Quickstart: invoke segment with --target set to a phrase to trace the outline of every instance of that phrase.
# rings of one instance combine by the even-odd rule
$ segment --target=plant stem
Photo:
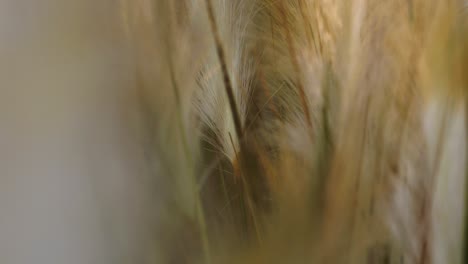
[[[185,155],[187,161],[187,165],[189,168],[189,172],[193,175],[190,175],[190,181],[192,188],[193,193],[195,200],[195,212],[197,221],[200,231],[205,261],[206,264],[211,264],[211,259],[209,241],[206,226],[206,221],[200,195],[200,189],[198,186],[193,172],[195,171],[194,161],[190,153],[191,152],[189,148],[185,133],[185,128],[182,115],[182,105],[180,95],[177,84],[173,67],[172,59],[169,51],[168,52],[168,59],[171,82],[174,92],[175,99],[177,108],[177,119],[180,131],[184,155]],[[168,50],[170,46],[167,40],[167,46]]]
[[[207,11],[212,33],[214,37],[217,54],[221,67],[223,78],[224,84],[232,114],[233,119],[236,132],[239,140],[243,137],[243,132],[241,120],[238,109],[236,104],[235,99],[234,93],[231,81],[228,71],[227,67],[225,54],[219,33],[214,14],[213,6],[211,0],[206,0]]]

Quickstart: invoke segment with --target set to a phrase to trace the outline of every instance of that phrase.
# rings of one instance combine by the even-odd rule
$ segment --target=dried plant
[[[97,34],[88,37],[87,48],[93,51],[98,42],[126,52],[121,56],[129,82],[117,85],[131,96],[126,105],[137,111],[121,123],[135,128],[140,156],[125,158],[138,161],[142,169],[127,181],[136,185],[132,193],[142,201],[135,210],[143,219],[137,221],[133,218],[122,225],[142,224],[141,228],[129,228],[129,233],[135,232],[138,261],[152,263],[439,263],[466,263],[468,239],[468,140],[468,2],[461,0],[121,0],[95,9],[103,11],[109,5],[120,14],[118,18],[89,20],[111,25],[108,39]],[[91,2],[76,10],[77,28],[85,33],[86,18],[80,18],[83,13],[97,18],[107,12],[90,11]],[[71,50],[69,33],[58,33],[58,47],[63,47],[64,54]],[[125,71],[109,69],[101,78]],[[68,74],[57,71],[57,81]]]
[[[181,153],[167,156],[168,167],[176,167],[170,179],[196,186],[178,210],[198,210],[203,219],[189,231],[183,223],[168,234],[180,239],[188,232],[196,233],[196,239],[177,241],[191,247],[206,249],[188,252],[160,251],[172,263],[463,263],[464,199],[466,176],[466,114],[467,80],[463,72],[467,70],[466,4],[460,1],[416,0],[381,1],[377,0],[286,0],[204,0],[182,1],[144,0],[126,4],[142,9],[131,18],[140,22],[129,26],[132,41],[150,44],[153,38],[162,45],[136,46],[136,53],[141,53],[138,72],[150,73],[142,96],[157,109],[152,112],[159,115],[177,112],[185,118],[158,119],[156,135],[180,122],[174,142],[163,142],[150,151],[157,153],[173,151],[180,141],[190,145],[187,157]],[[178,91],[177,103],[161,109],[172,97],[172,90]],[[170,195],[174,199],[188,191],[177,187]],[[173,260],[174,255],[186,255],[185,260]],[[140,15],[152,9],[150,19]],[[170,220],[185,216],[167,215]]]

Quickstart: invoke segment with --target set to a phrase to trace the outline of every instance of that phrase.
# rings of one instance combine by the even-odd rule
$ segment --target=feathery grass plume
[[[320,85],[308,84],[310,80],[320,82],[321,72],[315,69],[311,70],[309,66],[318,65],[319,69],[325,63],[333,59],[335,48],[334,39],[340,27],[340,20],[336,15],[337,10],[334,1],[273,1],[265,0],[259,2],[259,12],[255,19],[256,26],[256,34],[263,50],[259,63],[267,84],[270,94],[276,94],[273,102],[277,105],[283,119],[300,112],[307,117],[310,127],[316,121],[313,117],[315,112],[311,108],[317,108],[313,102],[308,102],[312,98],[316,100],[320,97]]]
[[[454,99],[466,95],[466,78],[462,73],[466,68],[466,22],[461,1],[425,0],[313,0],[234,0],[198,0],[173,2],[168,0],[127,1],[126,25],[135,48],[139,75],[148,118],[143,121],[149,125],[151,164],[158,164],[155,174],[171,187],[165,197],[178,203],[167,203],[167,219],[178,223],[169,226],[170,239],[183,238],[183,243],[161,241],[160,250],[169,256],[161,262],[267,263],[462,263],[463,198],[465,181],[463,176],[465,151],[456,150],[454,146],[467,144],[463,134],[463,102]],[[449,197],[448,192],[453,190],[458,196]]]
[[[197,92],[195,106],[200,119],[207,128],[216,134],[219,142],[211,142],[217,151],[224,153],[229,160],[234,161],[236,153],[235,148],[239,150],[239,139],[242,135],[252,91],[252,73],[256,64],[247,56],[249,45],[248,32],[252,15],[254,11],[253,6],[254,1],[207,1],[203,0],[196,3],[202,7],[206,7],[203,19],[205,33],[210,41],[203,63],[203,68],[198,77],[199,88]],[[234,146],[231,142],[229,135],[233,136]]]
[[[337,86],[333,79],[334,71],[332,62],[335,58],[335,39],[341,27],[341,21],[337,15],[337,4],[333,1],[259,1],[260,9],[256,18],[258,42],[262,48],[259,69],[266,80],[263,85],[268,89],[270,96],[262,99],[273,106],[275,114],[266,114],[258,126],[260,130],[265,129],[265,133],[270,133],[269,142],[263,144],[275,146],[277,159],[281,163],[282,152],[291,153],[296,152],[298,166],[305,166],[298,178],[305,176],[309,180],[314,180],[310,184],[314,185],[326,177],[327,173],[322,171],[326,166],[331,138],[331,132],[328,128],[333,122],[332,112],[336,110],[325,103],[329,94],[336,93]],[[321,195],[311,189],[310,199],[318,201]],[[270,164],[277,170],[281,170],[282,164]],[[318,185],[313,188],[322,189]],[[328,139],[323,141],[324,136]],[[281,175],[277,177],[286,177]]]
[[[468,263],[468,226],[468,0],[101,0],[6,0],[0,2],[0,24],[3,92],[0,97],[0,143],[5,162],[1,164],[0,225],[0,262],[8,264],[72,258],[69,262],[168,263],[445,263]],[[42,234],[56,229],[67,231],[43,239]],[[33,8],[36,12],[24,13],[24,8]]]
[[[268,189],[260,160],[259,148],[256,135],[251,133],[251,126],[255,120],[254,112],[257,107],[257,102],[254,90],[255,57],[250,56],[254,47],[252,32],[252,18],[255,13],[256,1],[204,1],[206,5],[208,26],[213,42],[213,47],[208,53],[205,62],[205,69],[201,71],[199,80],[200,88],[196,98],[195,106],[206,131],[205,143],[214,151],[214,155],[204,155],[207,160],[227,159],[227,163],[221,164],[218,169],[226,173],[212,175],[208,182],[206,200],[213,215],[211,223],[220,230],[229,229],[237,234],[232,237],[249,237],[254,235],[257,241],[261,240],[260,219],[263,210],[267,209],[267,195]],[[229,217],[220,216],[218,211],[228,207]],[[222,232],[215,232],[220,239],[226,240]]]

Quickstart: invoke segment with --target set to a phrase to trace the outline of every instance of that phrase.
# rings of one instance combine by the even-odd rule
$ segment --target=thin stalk
[[[177,119],[180,131],[183,150],[187,163],[190,172],[194,172],[194,160],[191,155],[191,152],[189,148],[185,133],[185,128],[182,115],[182,105],[180,95],[177,84],[175,76],[171,54],[169,51],[169,38],[166,38],[167,49],[169,69],[171,82],[173,88],[177,109]],[[205,217],[202,203],[201,201],[200,192],[193,174],[192,174],[190,178],[191,185],[193,189],[195,198],[195,212],[197,221],[200,231],[205,261],[207,264],[211,263],[211,257]]]
[[[465,196],[464,229],[464,247],[462,259],[462,263],[468,263],[468,94],[466,94],[465,103],[465,135],[466,133],[465,142],[465,161],[466,159],[465,166]]]
[[[231,110],[235,128],[238,138],[242,140],[243,134],[242,123],[238,109],[236,103],[233,89],[230,77],[228,72],[225,54],[219,33],[215,18],[212,2],[211,0],[206,0],[206,5],[210,24],[215,43],[217,54],[221,67],[223,78],[225,88]]]
[[[262,242],[258,220],[256,216],[255,209],[252,200],[252,192],[245,178],[245,177],[242,176],[242,168],[244,160],[240,160],[244,157],[242,156],[237,156],[237,154],[236,154],[236,158],[237,158],[240,164],[238,172],[241,175],[237,176],[242,180],[241,184],[243,185],[243,189],[245,193],[245,204],[250,214],[251,219],[256,236],[259,243],[263,243]],[[236,149],[232,138],[231,134],[229,133],[230,140],[235,152],[235,153],[239,153]]]
[[[221,180],[222,189],[224,197],[227,203],[226,202],[226,206],[228,209],[229,219],[231,222],[231,224],[234,223],[234,218],[232,210],[232,206],[230,202],[229,195],[227,188],[225,179],[224,170],[220,167],[218,167]]]

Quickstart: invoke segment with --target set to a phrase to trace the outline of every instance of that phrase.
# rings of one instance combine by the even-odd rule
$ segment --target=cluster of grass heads
[[[457,168],[466,169],[467,114],[468,26],[463,2],[453,0],[149,0],[122,0],[123,24],[134,49],[137,83],[140,92],[148,162],[154,168],[153,175],[167,191],[157,196],[167,205],[160,213],[155,250],[161,263],[463,263],[463,219],[465,187],[458,188],[456,193],[447,192],[447,186],[464,186],[467,176]],[[445,203],[455,203],[451,210],[444,210]]]

